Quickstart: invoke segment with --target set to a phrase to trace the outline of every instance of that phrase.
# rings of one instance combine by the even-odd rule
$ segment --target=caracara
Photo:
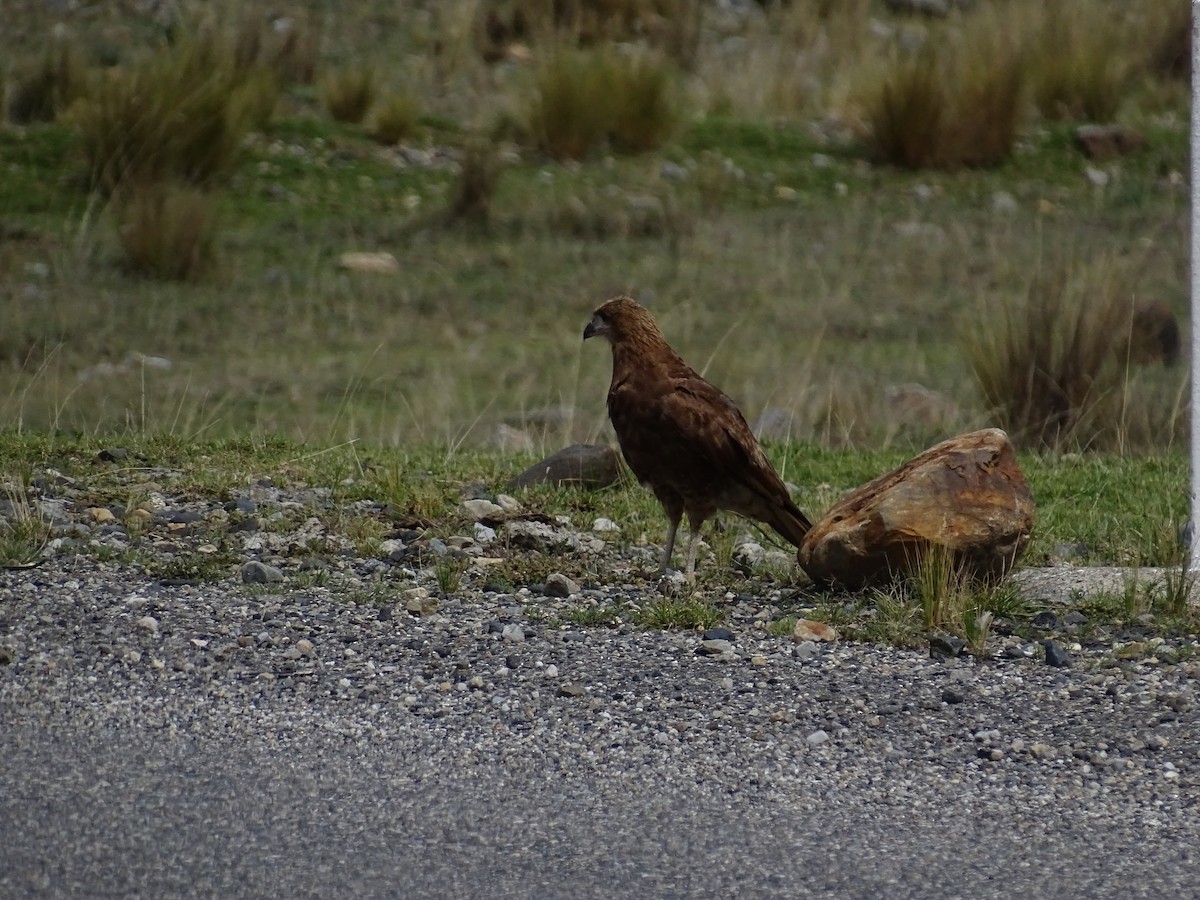
[[[683,513],[688,515],[690,530],[686,575],[693,582],[699,532],[704,522],[719,510],[727,510],[765,523],[798,548],[812,524],[793,502],[786,487],[766,457],[739,410],[728,397],[693,370],[669,346],[650,313],[630,297],[619,296],[597,308],[582,337],[604,336],[612,346],[613,370],[606,405],[624,457],[638,480],[652,491],[663,507],[670,524],[661,564],[664,574],[671,562],[677,530]]]

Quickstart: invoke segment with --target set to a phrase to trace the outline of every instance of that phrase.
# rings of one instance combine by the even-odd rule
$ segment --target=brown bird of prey
[[[689,582],[694,579],[698,535],[704,522],[720,510],[727,510],[766,523],[797,548],[812,525],[795,504],[733,401],[686,364],[668,344],[649,311],[627,296],[619,296],[598,307],[583,334],[584,339],[602,335],[611,345],[613,361],[612,379],[607,398],[608,411],[625,459],[636,477],[656,495],[668,518],[669,526],[662,562],[664,574],[669,566],[681,517],[686,512],[691,530],[686,573]]]

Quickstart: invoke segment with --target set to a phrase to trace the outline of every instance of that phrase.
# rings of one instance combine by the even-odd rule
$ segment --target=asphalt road
[[[1011,803],[978,808],[936,781],[914,785],[907,806],[871,792],[738,791],[638,772],[583,779],[564,772],[517,773],[466,764],[448,770],[384,743],[355,744],[314,733],[309,741],[238,743],[137,727],[79,733],[67,723],[25,722],[0,729],[0,895],[8,897],[734,897],[1193,897],[1200,893],[1196,823],[1142,818],[1123,827],[1088,816],[1087,805],[1034,812],[1021,788],[1010,789]]]

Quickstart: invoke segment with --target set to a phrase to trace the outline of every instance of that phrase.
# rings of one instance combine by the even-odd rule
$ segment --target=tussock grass
[[[4,478],[3,497],[0,497],[0,565],[18,567],[28,565],[37,561],[49,540],[51,532],[50,523],[38,504],[25,487],[25,482],[7,474]]]
[[[1126,30],[1101,0],[1066,0],[1043,5],[1032,36],[1029,66],[1033,100],[1045,118],[1108,122],[1116,117],[1128,88],[1133,61],[1128,50]]]
[[[606,140],[616,149],[637,153],[661,147],[680,122],[680,100],[675,88],[675,73],[665,58],[649,53],[625,53],[612,48],[580,50],[560,49],[537,69],[534,86],[526,106],[525,116],[532,139],[540,150],[555,160],[581,160]]]
[[[211,185],[228,178],[242,154],[243,142],[255,122],[264,119],[275,99],[269,80],[249,79],[236,69],[226,49],[210,40],[199,40],[158,52],[137,65],[100,72],[86,94],[70,111],[70,121],[77,128],[92,187],[108,194],[125,182],[140,184],[174,178],[196,185]]]
[[[370,117],[370,132],[372,137],[380,143],[386,145],[397,144],[412,136],[416,131],[421,113],[421,106],[413,95],[404,91],[393,91],[385,96],[375,107]]]
[[[160,181],[129,187],[119,196],[114,207],[125,266],[132,272],[162,279],[179,280],[194,280],[203,276],[214,263],[217,225],[213,197],[205,191],[183,184]]]
[[[1031,279],[1024,294],[996,301],[986,307],[964,334],[964,348],[980,392],[999,423],[1018,441],[1028,446],[1054,450],[1111,447],[1115,444],[1128,394],[1127,369],[1117,350],[1129,344],[1132,312],[1130,273],[1111,257],[1097,261],[1073,260],[1045,262]]]
[[[355,124],[362,122],[375,101],[378,89],[375,69],[369,66],[356,66],[331,72],[322,81],[320,90],[322,106],[336,122]]]
[[[1019,46],[989,18],[980,20],[953,41],[927,39],[918,51],[900,57],[866,108],[866,139],[871,152],[878,161],[913,169],[996,165],[1011,155],[1021,117],[1025,66]]]
[[[6,101],[4,108],[9,120],[16,124],[26,124],[53,121],[86,90],[86,70],[78,50],[73,42],[55,39],[44,52],[40,60],[23,68],[19,68],[9,76],[8,96],[0,89],[0,98]]]

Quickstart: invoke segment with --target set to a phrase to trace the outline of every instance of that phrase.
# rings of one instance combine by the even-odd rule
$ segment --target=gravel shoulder
[[[638,603],[651,588],[628,577],[630,564],[594,538],[549,525],[538,533],[564,554],[597,553],[614,580],[550,592],[493,590],[474,577],[446,596],[400,551],[393,560],[342,556],[326,578],[304,582],[263,533],[247,532],[260,566],[288,570],[284,582],[254,567],[215,582],[153,577],[145,567],[59,548],[43,566],[0,572],[0,893],[7,896],[656,896],[972,896],[1088,897],[1191,896],[1200,827],[1200,755],[1195,688],[1200,662],[1181,653],[1123,659],[1102,643],[1077,646],[1065,668],[1019,652],[979,661],[856,643],[800,644],[767,634],[759,611],[771,598],[729,597],[729,646],[714,653],[697,632],[557,624],[572,603]],[[165,528],[154,553],[182,553],[187,530]]]

